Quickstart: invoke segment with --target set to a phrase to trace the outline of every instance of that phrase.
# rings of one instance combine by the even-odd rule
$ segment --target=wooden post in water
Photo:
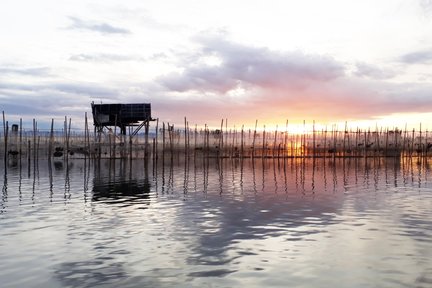
[[[325,126],[324,135],[324,145],[323,150],[324,148],[324,158],[328,157],[327,156],[327,125]]]
[[[347,128],[347,121],[345,121],[344,133],[343,138],[343,157],[346,157],[347,156],[346,145],[346,137],[348,133]]]
[[[90,157],[90,149],[91,151],[90,144],[90,136],[88,122],[87,117],[87,113],[85,113],[86,120],[85,123],[86,137],[85,141],[86,145],[85,144],[86,148],[86,152],[88,157]]]
[[[36,147],[37,143],[36,142],[36,132],[37,126],[36,121],[37,120],[33,119],[33,159],[35,164],[37,155]]]
[[[419,132],[419,136],[418,151],[419,151],[421,152],[417,154],[419,154],[418,156],[422,157],[423,155],[422,137],[422,123],[420,123]]]
[[[159,125],[158,127],[159,123],[159,118],[157,118],[156,121],[155,138],[155,157],[157,160],[158,156],[158,143]]]
[[[145,147],[144,154],[145,152],[144,158],[147,159],[148,159],[148,152],[149,154],[148,150],[149,140],[148,142],[149,138],[149,120],[146,120],[145,123]]]
[[[265,151],[266,145],[265,147],[266,138],[265,140],[266,135],[266,131],[265,130],[266,126],[264,125],[263,131],[262,144],[262,155],[261,155],[263,159],[265,156]]]
[[[379,156],[380,152],[380,136],[378,126],[376,123],[375,136],[375,140],[374,140],[376,144],[375,147],[376,145],[376,151],[375,156]]]
[[[286,126],[284,138],[284,143],[283,148],[284,150],[282,151],[288,151],[288,142],[287,144],[288,138],[288,118],[286,121]],[[288,152],[287,154],[286,152],[284,156],[287,156],[288,156]],[[287,157],[283,157],[285,158]]]
[[[163,121],[162,130],[162,152],[165,153],[165,124]]]
[[[385,137],[385,151],[384,155],[387,157],[388,156],[389,142],[389,132],[388,128],[386,128],[385,133],[386,134]]]
[[[195,124],[194,139],[194,157],[196,156],[197,148],[197,137],[198,135],[197,124]]]
[[[185,155],[187,155],[188,151],[187,138],[187,119],[188,118],[184,117],[184,147],[185,145],[184,150]]]
[[[68,160],[69,153],[70,147],[70,142],[71,126],[71,118],[69,118],[69,122],[67,134],[67,147],[66,152],[67,154],[66,159]]]
[[[30,170],[31,156],[31,140],[28,140],[28,149],[27,147],[28,155],[28,166]]]
[[[67,145],[67,117],[66,115],[64,120],[63,137],[63,156],[64,160],[66,160],[67,154],[68,153],[66,149]]]
[[[303,120],[303,128],[302,143],[303,143],[301,148],[302,150],[302,156],[304,159],[307,155],[306,154],[307,147],[306,138],[306,122],[307,121]]]
[[[223,129],[224,119],[222,119],[221,122],[220,130],[219,141],[219,150],[222,155],[223,155],[224,151],[224,142]]]
[[[22,118],[20,118],[20,125],[19,130],[20,128],[19,135],[19,147],[20,161],[21,163],[22,151]]]
[[[277,140],[278,126],[277,124],[276,127],[274,135],[273,148],[271,149],[273,149],[272,153],[272,157],[275,158],[275,153]]]
[[[7,124],[5,119],[5,115],[4,111],[2,111],[3,119],[4,142],[4,158],[5,168],[6,170],[6,166],[8,154],[7,150],[8,148],[8,141],[7,130],[8,124]]]
[[[259,120],[256,120],[255,125],[254,134],[253,132],[252,148],[252,158],[254,158],[255,154],[255,146],[256,136],[256,132],[258,121]]]
[[[333,158],[337,157],[336,156],[336,128],[335,124],[332,125],[332,129],[333,145]]]
[[[241,141],[240,154],[240,158],[243,158],[244,154],[243,156],[244,150],[244,125],[243,123],[241,130]]]
[[[49,141],[48,158],[50,162],[53,152],[52,154],[53,149],[54,135],[54,119],[52,119],[51,123],[50,136]]]
[[[402,156],[406,156],[406,146],[407,130],[407,123],[405,123],[405,128],[403,133],[404,133],[403,139],[402,152],[401,151]]]

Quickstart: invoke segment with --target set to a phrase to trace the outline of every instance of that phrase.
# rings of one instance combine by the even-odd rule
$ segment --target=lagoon
[[[52,162],[44,160],[29,163],[10,160],[1,166],[0,233],[0,277],[3,287],[292,287],[432,287],[432,183],[430,161],[426,158],[368,158],[234,159],[169,157],[152,161],[137,160],[81,159]]]

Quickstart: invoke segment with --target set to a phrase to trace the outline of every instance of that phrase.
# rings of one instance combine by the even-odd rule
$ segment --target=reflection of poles
[[[87,194],[88,188],[89,174],[88,176],[89,167],[87,167],[87,162],[90,163],[89,159],[88,161],[86,156],[84,159],[84,180],[83,185],[84,191],[84,202],[87,203]]]
[[[188,193],[189,175],[189,156],[188,158],[186,154],[186,156],[184,162],[184,177],[183,190],[184,194],[186,194]]]
[[[273,158],[272,162],[273,164],[273,173],[275,188],[275,193],[277,193],[278,189],[278,184],[276,172],[276,162]],[[279,164],[279,161],[278,162]],[[279,165],[278,166],[279,168]]]
[[[52,166],[52,159],[50,155],[48,158],[48,164],[49,180],[49,185],[50,197],[50,202],[52,202],[53,192],[53,183]]]
[[[70,187],[70,181],[69,166],[69,162],[66,162],[66,168],[65,183],[65,187],[64,198],[65,202],[71,198]]]
[[[253,188],[255,195],[257,192],[256,176],[255,167],[255,162],[253,158],[252,161],[252,174]]]
[[[312,164],[312,168],[311,185],[311,190],[314,195],[315,193],[315,178],[316,162],[316,158],[314,155],[312,162],[313,160]]]
[[[2,213],[5,208],[4,202],[7,202],[8,192],[7,193],[8,185],[7,170],[7,166],[6,159],[5,157],[5,161],[4,178],[2,190],[2,200],[0,203],[0,213]]]
[[[243,158],[241,158],[240,163],[240,185],[241,193],[243,196],[244,192],[244,182],[243,178],[244,174],[244,163]]]

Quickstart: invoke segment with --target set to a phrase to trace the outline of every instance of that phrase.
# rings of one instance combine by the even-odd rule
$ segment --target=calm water
[[[165,164],[139,161],[103,161],[97,163],[81,160],[48,164],[48,160],[39,160],[39,164],[9,163],[6,171],[1,164],[0,235],[0,287],[368,287],[432,287],[432,178],[429,163],[403,162],[394,159],[380,160],[349,159],[323,160],[246,160],[242,162],[226,159],[221,161],[200,159],[187,161],[165,159]]]

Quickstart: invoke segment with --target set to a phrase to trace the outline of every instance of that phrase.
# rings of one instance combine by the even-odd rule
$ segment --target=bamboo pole
[[[51,160],[53,148],[54,136],[54,119],[52,119],[51,124],[50,135],[49,144],[48,155],[48,159]]]
[[[158,143],[159,127],[159,118],[157,118],[156,121],[155,138],[155,157],[157,160],[158,156]]]
[[[288,138],[288,125],[289,123],[287,118],[286,123],[284,139],[284,151],[288,151],[288,142],[287,144]],[[288,156],[288,153],[284,153],[287,154],[284,156]]]
[[[7,142],[6,130],[6,126],[9,126],[6,124],[5,117],[5,113],[6,112],[2,111],[3,121],[3,129],[4,145],[4,156],[5,166],[6,168],[7,156],[7,144],[8,140]]]
[[[162,150],[164,154],[165,151],[165,145],[166,147],[165,142],[165,122],[163,122],[162,129]]]
[[[255,148],[256,134],[257,134],[256,132],[257,128],[258,120],[256,120],[255,125],[254,134],[253,132],[252,148],[252,158],[256,157],[255,156]]]
[[[184,150],[185,155],[187,155],[188,151],[187,138],[187,119],[188,118],[184,117],[184,147],[185,145]]]
[[[66,152],[68,156],[67,155],[67,159],[68,161],[70,147],[70,143],[71,127],[71,118],[69,118],[69,122],[67,136],[67,148]]]
[[[240,157],[243,158],[244,148],[244,125],[243,123],[241,130],[241,144],[240,153]]]
[[[276,125],[275,136],[274,135],[273,146],[273,150],[272,157],[275,158],[276,145],[277,139],[277,133],[278,125]]]
[[[313,120],[312,134],[313,140],[312,138],[313,142],[313,153],[312,151],[313,155],[313,158],[317,157],[316,156],[316,137],[315,132],[316,134],[315,125],[315,120]]]
[[[264,125],[263,131],[262,144],[262,153],[261,157],[264,158],[265,156],[265,150],[266,146],[265,148],[266,141],[265,136],[266,138],[266,129],[265,131],[266,126]]]
[[[327,125],[325,126],[324,137],[324,145],[323,150],[324,148],[324,158],[328,157],[327,156],[327,131],[328,133],[327,129]]]
[[[148,153],[149,135],[149,120],[146,120],[145,125],[145,146],[144,155],[145,153],[144,158],[147,159],[148,159],[148,155],[149,151]]]
[[[224,138],[223,129],[224,119],[221,119],[220,133],[219,138],[219,149],[223,155],[224,147]]]
[[[28,140],[28,149],[27,147],[28,153],[28,167],[30,170],[31,156],[31,140]]]
[[[22,118],[20,118],[20,125],[19,130],[20,128],[19,135],[19,147],[20,161],[21,163],[22,151]]]
[[[406,154],[406,146],[407,130],[407,123],[405,123],[405,127],[404,132],[403,140],[402,153]]]
[[[36,147],[37,143],[36,142],[36,132],[37,126],[36,121],[33,117],[33,149],[34,153],[33,154],[34,162],[35,164],[37,155]]]

